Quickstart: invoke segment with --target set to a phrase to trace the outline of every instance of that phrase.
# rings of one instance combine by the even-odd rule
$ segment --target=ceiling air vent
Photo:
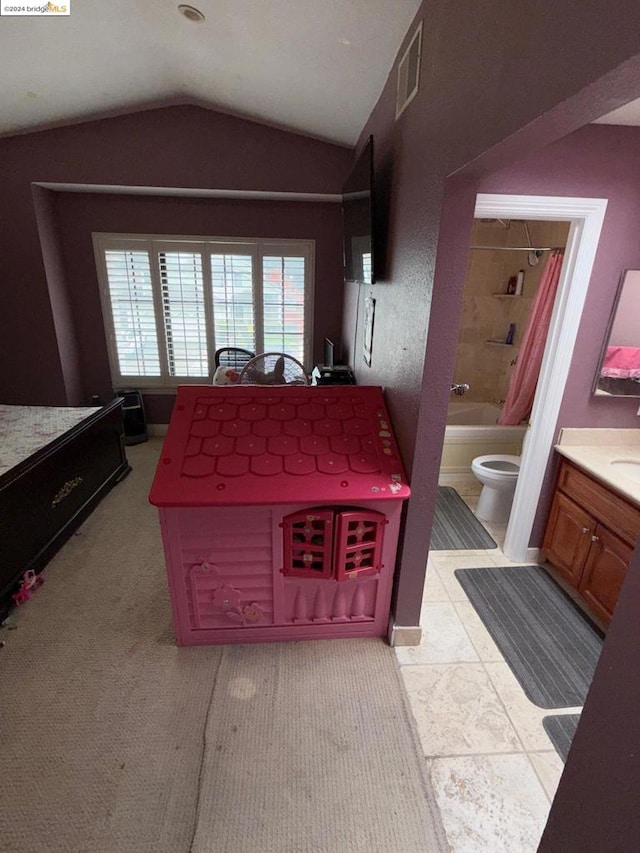
[[[418,92],[421,51],[422,29],[421,21],[398,65],[398,76],[396,110],[396,119],[400,116]]]

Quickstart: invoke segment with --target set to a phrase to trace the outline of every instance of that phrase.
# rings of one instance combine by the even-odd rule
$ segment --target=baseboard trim
[[[147,430],[149,435],[154,437],[159,436],[166,436],[168,428],[168,424],[148,424]]]
[[[415,646],[419,645],[422,637],[422,630],[420,626],[406,626],[390,625],[388,639],[390,646]]]
[[[541,558],[541,553],[540,548],[534,547],[530,547],[526,549],[525,556],[525,561],[529,563],[538,564]]]
[[[448,467],[446,471],[440,470],[438,481],[440,485],[454,484],[456,483],[472,485],[479,482],[475,476],[470,472],[468,468],[462,468]]]

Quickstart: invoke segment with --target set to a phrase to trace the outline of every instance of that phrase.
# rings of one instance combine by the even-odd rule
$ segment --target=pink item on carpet
[[[402,503],[410,494],[380,387],[323,387],[319,386],[237,387],[181,386],[150,494],[150,501],[159,508],[176,638],[180,645],[386,635],[390,601]]]
[[[599,374],[604,377],[623,379],[635,379],[640,378],[640,348],[627,346],[608,346],[606,350],[602,368]]]

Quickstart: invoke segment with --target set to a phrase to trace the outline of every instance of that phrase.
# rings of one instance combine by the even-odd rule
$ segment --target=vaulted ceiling
[[[402,41],[420,4],[420,0],[191,0],[205,18],[200,23],[182,15],[176,0],[59,0],[70,8],[70,15],[1,16],[0,25],[0,136],[167,103],[194,103],[339,143],[353,145],[381,92]]]

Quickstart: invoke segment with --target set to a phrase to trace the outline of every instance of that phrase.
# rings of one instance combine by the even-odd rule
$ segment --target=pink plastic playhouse
[[[380,388],[344,386],[234,387],[182,386],[179,392],[149,498],[159,509],[176,638],[180,645],[386,635],[401,506],[410,495]]]

